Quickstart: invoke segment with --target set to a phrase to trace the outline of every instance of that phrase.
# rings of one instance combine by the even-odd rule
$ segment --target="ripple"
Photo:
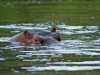
[[[25,59],[21,61],[33,62],[31,61],[36,61],[37,62],[38,61],[43,62],[41,61],[46,61],[47,62],[52,60],[48,59],[40,59],[28,60]]]
[[[0,58],[0,62],[1,61],[7,60],[4,58]]]
[[[86,26],[86,28],[88,28],[90,30],[98,30],[98,26]]]
[[[24,24],[24,22],[21,26],[21,24],[16,25],[18,24],[5,25],[4,27],[4,25],[0,25],[0,29],[19,29],[23,30],[28,29],[26,30],[39,29],[48,29],[48,27],[42,27],[42,28],[38,26],[34,27],[31,26],[34,24]],[[38,24],[37,23],[37,25],[38,25]]]
[[[1,37],[0,40],[0,42],[9,42],[7,41],[11,38],[9,37]]]
[[[80,62],[56,62],[52,63],[48,62],[45,64],[56,64],[54,65],[60,64],[58,65],[65,64],[100,64],[100,61],[84,61]]]
[[[22,69],[26,69],[28,71],[42,71],[49,70],[60,71],[65,70],[70,71],[74,71],[87,70],[93,70],[100,69],[100,66],[53,66],[41,67],[37,67],[34,66],[30,67],[22,67]]]
[[[68,29],[72,30],[73,29],[81,29],[85,26],[69,26],[65,24],[57,26],[60,28]]]
[[[95,33],[97,31],[75,31],[76,34],[80,34],[89,33]]]

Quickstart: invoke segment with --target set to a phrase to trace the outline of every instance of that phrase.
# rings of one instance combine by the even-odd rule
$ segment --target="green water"
[[[100,49],[100,37],[99,39],[100,33],[100,25],[99,27],[100,21],[99,22],[100,16],[99,17],[100,12],[100,1],[98,0],[4,0],[0,0],[0,75],[99,75],[100,73],[100,68],[96,68],[96,69],[90,66],[98,67],[100,66],[99,59],[100,61],[100,53],[99,55]],[[33,55],[29,57],[27,56],[27,52],[24,51],[23,48],[15,46],[16,47],[11,46],[11,44],[4,40],[8,40],[11,37],[21,32],[26,29],[30,30],[35,27],[40,28],[48,29],[52,27],[52,26],[56,26],[58,31],[62,34],[62,42],[65,43],[61,45],[61,48],[57,47],[48,47],[45,49],[44,48],[38,49],[40,54],[41,55],[34,55],[34,52]],[[60,66],[62,70],[58,70],[58,68],[54,68],[52,69],[46,68],[45,70],[45,67],[49,67],[50,66]],[[42,55],[41,50],[46,51],[44,50],[49,50],[46,52],[52,54],[50,55]],[[51,55],[53,54],[52,50],[59,50],[56,52],[57,56],[58,57]],[[80,64],[85,61],[92,61],[93,61],[92,65],[90,62],[89,63]],[[69,53],[63,50],[72,50],[72,51],[73,52]],[[73,51],[74,50],[80,50],[79,52],[83,51],[80,53]],[[27,68],[32,66],[32,71],[29,71],[31,70]],[[31,50],[32,52],[37,51],[37,49]],[[57,64],[53,64],[55,62],[60,62]],[[62,62],[70,62],[66,64]],[[63,70],[62,66],[66,68]],[[84,68],[81,70],[82,65]],[[39,68],[43,67],[43,69],[42,70]],[[26,54],[26,57],[22,56]],[[71,62],[75,62],[72,65]],[[27,67],[24,70],[23,67]],[[26,60],[30,60],[31,61],[26,61]],[[95,61],[98,61],[96,64]],[[86,67],[90,67],[89,69],[87,68]],[[75,66],[75,70],[73,69]],[[20,57],[18,56],[23,55]],[[81,62],[78,64],[76,63]],[[62,50],[62,51],[58,51],[60,50]],[[77,27],[80,26],[79,28]],[[50,63],[52,64],[48,64],[49,63]]]
[[[58,0],[52,0],[38,1],[40,0],[35,1],[29,0],[30,1],[26,0],[27,1],[21,0],[18,1],[16,0],[13,1],[7,0],[3,1],[0,1],[0,24],[9,24],[26,23],[31,23],[29,22],[33,23],[44,22],[50,21],[57,22],[55,21],[63,22],[70,25],[98,25],[100,24],[99,21],[100,15],[99,17],[100,8],[99,10],[100,6],[100,1],[96,0],[91,0],[87,1],[83,0],[84,1],[80,0],[82,1],[74,0],[60,0],[62,1]]]

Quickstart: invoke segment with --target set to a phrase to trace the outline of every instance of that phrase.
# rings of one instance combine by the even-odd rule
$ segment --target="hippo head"
[[[32,44],[37,45],[42,44],[44,43],[42,42],[47,43],[48,41],[49,40],[49,41],[50,43],[50,41],[49,37],[50,39],[50,37],[54,39],[53,41],[56,40],[57,41],[61,41],[61,39],[59,38],[61,38],[59,33],[56,32],[56,27],[54,27],[50,30],[52,31],[39,30],[35,31],[34,29],[32,32],[28,32],[27,30],[23,32],[26,39],[29,39],[31,43]],[[48,40],[44,41],[46,39],[48,39]],[[29,34],[30,34],[30,35],[29,36]],[[31,37],[31,38],[30,39],[30,37]],[[51,39],[51,41],[52,41],[52,40]]]

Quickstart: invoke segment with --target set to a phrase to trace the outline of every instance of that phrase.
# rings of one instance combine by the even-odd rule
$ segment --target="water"
[[[1,33],[2,36],[3,31],[10,31],[7,33],[5,33],[5,36],[0,38],[0,64],[2,64],[0,67],[0,68],[2,75],[4,71],[7,71],[7,73],[13,74],[22,74],[26,73],[26,75],[28,74],[27,71],[30,74],[37,74],[42,75],[47,74],[45,75],[52,74],[71,74],[75,73],[75,75],[82,74],[83,74],[87,75],[93,73],[91,74],[95,74],[96,70],[98,75],[99,74],[98,70],[100,70],[100,40],[99,35],[100,27],[98,26],[91,26],[93,25],[81,26],[83,25],[75,26],[67,25],[63,23],[58,25],[56,25],[57,29],[57,31],[61,33],[62,37],[62,40],[60,44],[59,45],[43,46],[18,46],[17,44],[13,44],[13,45],[7,41],[11,38],[11,37],[14,33],[14,35],[17,34],[26,29],[28,30],[35,29],[42,29],[47,30],[51,28],[53,26],[50,26],[46,23],[39,23],[35,24],[31,23],[25,23],[21,24],[17,24],[5,25],[6,26],[1,25],[0,28],[2,30]]]
[[[100,25],[99,27],[100,21],[100,1],[98,0],[25,0],[21,1],[15,0],[14,1],[10,0],[4,0],[6,1],[1,0],[0,3],[0,75],[51,75],[100,75]],[[59,45],[43,46],[19,46],[17,42],[12,44],[7,41],[13,36],[21,32],[26,29],[26,30],[39,29],[49,30],[53,27],[51,26],[56,26],[59,33],[61,33],[62,38],[61,36],[62,41]]]

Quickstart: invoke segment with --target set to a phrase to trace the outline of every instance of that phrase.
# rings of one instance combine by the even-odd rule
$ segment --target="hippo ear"
[[[29,31],[25,30],[23,32],[24,37],[28,39],[29,39],[30,35]]]
[[[52,32],[56,32],[56,27],[53,27],[51,31]]]

